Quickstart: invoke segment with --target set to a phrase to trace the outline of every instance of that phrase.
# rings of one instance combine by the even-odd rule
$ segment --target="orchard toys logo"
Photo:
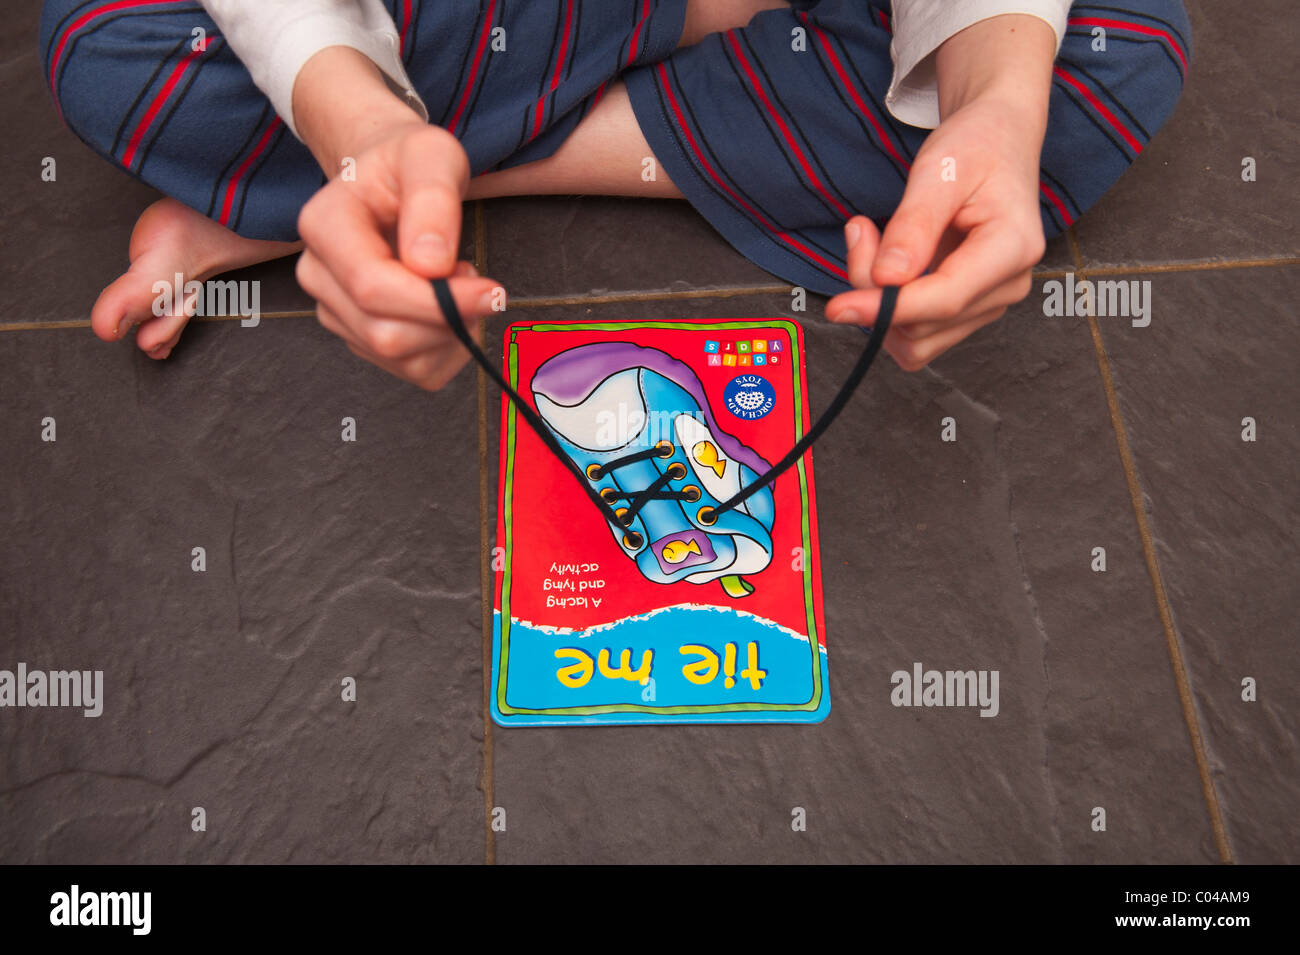
[[[760,375],[744,374],[736,377],[725,387],[724,396],[726,406],[733,415],[744,420],[755,420],[763,417],[771,411],[775,402],[775,390],[768,380]]]

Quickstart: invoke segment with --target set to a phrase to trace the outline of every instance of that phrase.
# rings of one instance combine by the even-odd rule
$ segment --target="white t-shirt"
[[[330,45],[354,48],[376,63],[393,89],[427,120],[428,114],[402,65],[396,26],[381,0],[201,0],[202,4],[280,116],[297,136],[292,114],[293,83],[308,58]],[[974,23],[1003,14],[1016,13],[1036,16],[1047,22],[1056,33],[1058,50],[1065,31],[1071,0],[894,0],[891,52],[895,72],[885,102],[896,118],[915,127],[934,128],[939,122],[938,97],[933,54],[945,40]]]

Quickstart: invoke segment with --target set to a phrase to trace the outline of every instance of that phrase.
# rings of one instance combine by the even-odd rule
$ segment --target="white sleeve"
[[[894,65],[893,77],[885,101],[892,114],[904,123],[923,128],[935,128],[939,123],[939,105],[937,83],[933,54],[943,42],[962,30],[982,20],[1005,14],[1023,14],[1035,16],[1047,22],[1056,33],[1058,52],[1066,29],[1068,13],[1073,0],[893,0],[891,57]]]
[[[292,113],[292,87],[301,68],[312,55],[329,46],[351,47],[369,58],[383,73],[390,87],[427,120],[427,110],[415,91],[402,64],[396,26],[380,0],[201,0],[202,5],[286,125],[297,135]]]

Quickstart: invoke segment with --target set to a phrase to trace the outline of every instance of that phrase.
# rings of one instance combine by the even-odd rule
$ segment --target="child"
[[[507,195],[573,193],[684,197],[749,259],[796,285],[829,295],[828,319],[870,325],[879,306],[881,284],[904,285],[885,347],[903,368],[918,369],[1026,296],[1046,237],[1061,233],[1118,178],[1177,103],[1190,54],[1188,21],[1178,0],[1126,0],[1123,8],[1055,0],[605,0],[441,0],[202,0],[48,0],[40,33],[46,75],[62,118],[91,148],[167,194],[142,214],[130,239],[130,269],[102,292],[91,314],[96,335],[118,341],[137,326],[137,345],[155,359],[169,356],[188,318],[183,312],[154,316],[152,284],[180,272],[195,280],[302,250],[297,279],[318,302],[318,318],[357,354],[420,387],[440,388],[468,358],[441,320],[428,279],[445,275],[467,321],[503,305],[498,284],[457,259],[462,199]]]

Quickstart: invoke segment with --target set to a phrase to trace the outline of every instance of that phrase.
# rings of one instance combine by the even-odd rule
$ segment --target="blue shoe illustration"
[[[718,426],[698,378],[687,365],[659,350],[624,342],[582,345],[552,357],[538,369],[529,385],[540,416],[566,453],[614,510],[620,523],[608,523],[612,534],[646,579],[666,584],[684,580],[698,585],[718,580],[728,596],[739,598],[754,592],[744,576],[761,572],[771,562],[774,505],[771,487],[765,487],[720,516],[712,510],[764,474],[771,465]]]

